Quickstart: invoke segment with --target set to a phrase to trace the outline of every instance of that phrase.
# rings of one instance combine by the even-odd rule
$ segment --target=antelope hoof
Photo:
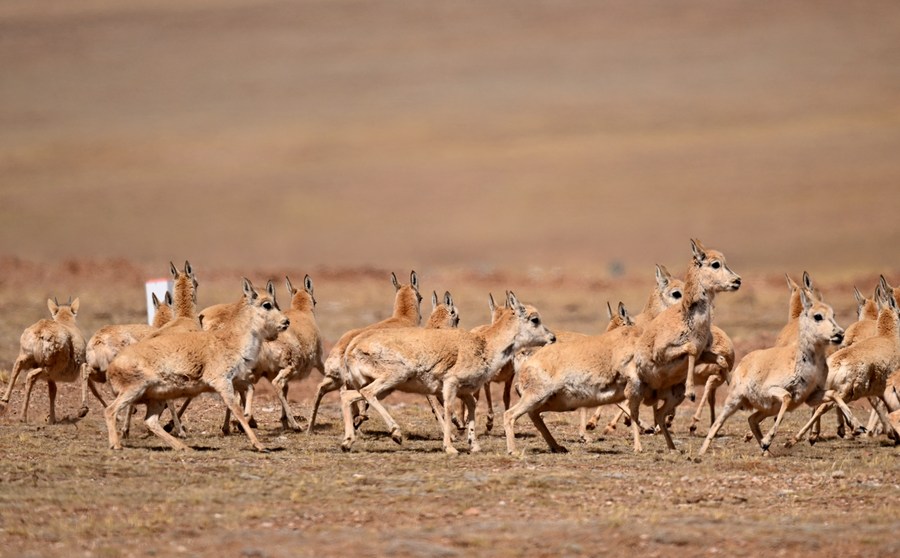
[[[853,436],[855,437],[861,435],[866,434],[867,430],[864,426],[860,426],[853,431]]]
[[[341,443],[341,450],[344,452],[349,452],[351,449],[353,442],[354,441],[348,438]]]
[[[596,429],[596,425],[597,426],[595,422],[588,422],[587,424],[586,422],[585,429],[588,431],[592,431]]]
[[[492,418],[488,418],[486,424],[485,434],[486,433],[488,433],[492,431],[493,427],[493,420]]]
[[[459,452],[452,446],[446,446],[444,449],[445,453],[449,455],[458,455]]]
[[[788,439],[784,444],[784,447],[789,449],[790,448],[796,443],[796,440],[792,439]]]
[[[110,449],[116,451],[122,451],[123,449],[123,445],[122,447],[121,443],[115,443],[117,444],[110,445]]]
[[[692,392],[690,393],[689,393],[688,397],[692,403],[696,401],[696,394]]]
[[[394,427],[391,431],[391,438],[397,445],[402,445],[403,439],[401,430],[397,427]]]
[[[551,452],[554,453],[568,453],[568,449],[563,446],[559,445],[551,448]]]
[[[837,428],[837,434],[840,438],[844,438],[846,433],[845,431],[845,427],[842,425]]]
[[[744,442],[746,443],[753,439],[753,434],[751,433],[749,433],[744,436]]]
[[[481,446],[477,444],[473,445],[472,445],[470,449],[470,453],[477,453],[481,452]]]
[[[697,429],[697,425],[696,424],[692,424],[689,428],[690,435],[694,435]]]
[[[769,446],[770,448],[770,443],[764,442],[761,445],[762,450],[764,454],[768,454]]]
[[[365,422],[369,418],[365,415],[358,415],[354,417],[353,422],[354,429],[359,429],[363,422]]]
[[[83,418],[88,414],[89,410],[89,408],[85,405],[83,405],[79,410],[77,416],[79,418]]]
[[[630,427],[631,425],[631,419],[628,417],[626,417],[623,422],[626,427]],[[615,428],[615,424],[611,427],[614,429]]]

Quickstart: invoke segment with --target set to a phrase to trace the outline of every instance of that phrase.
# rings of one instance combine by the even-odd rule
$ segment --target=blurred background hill
[[[41,262],[80,258],[123,258],[145,264],[190,259],[197,269],[219,266],[357,266],[494,269],[531,266],[649,271],[653,263],[684,264],[691,235],[725,251],[736,270],[852,272],[892,268],[900,230],[900,2],[651,1],[477,2],[159,0],[0,2],[0,254]]]

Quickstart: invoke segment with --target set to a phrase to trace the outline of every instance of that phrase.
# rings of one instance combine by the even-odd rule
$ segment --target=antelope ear
[[[808,273],[809,272],[804,271],[803,273],[802,280],[804,287],[812,292],[814,290],[812,281]]]
[[[525,308],[518,300],[516,296],[512,291],[508,291],[507,297],[507,301],[508,307],[513,309],[519,317],[524,317],[526,312]]]
[[[795,281],[786,273],[785,274],[785,278],[786,278],[789,289],[793,292],[794,291],[799,287]]]
[[[444,302],[448,307],[452,307],[453,305],[453,301],[451,293],[449,291],[445,291],[444,298]]]
[[[313,283],[311,277],[307,274],[304,278],[304,287],[306,291],[310,296],[314,296],[314,290]]]
[[[606,303],[607,307],[607,311],[608,319],[612,320],[613,318],[613,314],[610,303],[608,300]]]
[[[156,294],[157,293],[152,293],[152,302],[154,309],[158,309],[160,305],[160,302]]]
[[[885,298],[885,301],[888,307],[892,309],[893,311],[897,312],[898,308],[896,299],[890,291]]]
[[[671,276],[668,271],[664,266],[660,264],[656,264],[656,279],[658,287],[661,290],[665,289],[668,285],[670,281]]]
[[[286,286],[287,289],[290,296],[292,296],[296,293],[288,276],[285,276]]]
[[[188,276],[193,278],[194,274],[190,262],[186,260],[185,262],[184,269],[184,273]]]
[[[170,272],[173,278],[177,280],[179,273],[173,262],[170,261]]]
[[[55,316],[59,309],[59,307],[58,302],[54,299],[56,298],[52,299],[48,298],[47,303],[48,309],[53,317],[54,316]]]
[[[854,296],[858,306],[862,306],[865,302],[864,298],[856,286],[855,285],[853,289],[854,291]]]
[[[691,239],[692,252],[694,260],[698,263],[703,263],[707,259],[707,255],[705,249],[699,240],[695,239]]]
[[[800,289],[800,297],[802,305],[804,311],[808,311],[812,306],[812,302],[805,289]]]
[[[496,309],[496,304],[493,297],[492,293],[489,293],[489,308],[492,315],[493,315]]]
[[[275,288],[273,283],[272,280],[268,280],[267,283],[266,290],[269,295],[275,303],[277,305]]]
[[[76,297],[70,304],[70,308],[73,314],[73,315],[77,315],[80,306],[80,302],[79,298]]]
[[[892,292],[892,287],[888,284],[884,275],[880,275],[879,281],[879,285],[881,286],[883,292]]]
[[[413,270],[410,274],[410,283],[415,290],[419,292],[419,284],[416,272]]]
[[[173,299],[172,294],[168,291],[167,290],[164,297],[165,303],[171,306],[173,303]]]
[[[618,313],[621,318],[627,322],[629,317],[627,310],[623,302],[620,301],[618,305]]]
[[[395,288],[395,290],[399,290],[400,289],[400,285],[395,274],[392,271],[391,275],[391,279],[392,283]]]
[[[256,299],[258,296],[258,294],[250,281],[246,278],[242,278],[242,284],[243,294],[245,298],[249,301]]]
[[[438,305],[438,297],[436,291],[433,291],[432,298],[432,303],[433,309],[436,309]]]

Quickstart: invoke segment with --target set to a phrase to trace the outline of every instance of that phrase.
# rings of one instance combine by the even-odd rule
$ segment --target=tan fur
[[[261,348],[258,360],[247,378],[236,377],[234,382],[236,390],[244,403],[244,416],[252,428],[256,423],[252,411],[254,385],[264,376],[273,385],[282,409],[281,422],[283,429],[302,430],[295,419],[287,398],[290,380],[302,380],[309,376],[313,369],[324,370],[321,334],[314,313],[316,303],[312,279],[307,275],[304,279],[304,290],[296,289],[286,276],[286,287],[291,297],[290,308],[284,311],[291,325],[274,340],[265,342]],[[224,310],[207,316],[205,312],[202,322],[205,330],[213,330],[223,326],[222,319],[232,319],[234,308],[219,309]],[[226,409],[223,432],[227,434],[230,430],[230,410]],[[266,291],[275,300],[274,286],[270,281]]]
[[[171,261],[170,270],[173,280],[174,303],[173,301],[174,318],[147,336],[148,339],[171,333],[190,331],[200,331],[201,327],[196,308],[198,282],[197,281],[190,263],[185,261],[184,269],[180,273]]]
[[[391,273],[391,279],[396,291],[392,316],[384,320],[368,326],[351,330],[342,335],[332,348],[325,362],[324,379],[317,387],[317,391],[312,408],[310,420],[307,432],[312,433],[314,428],[319,407],[324,394],[340,389],[344,385],[346,374],[344,360],[346,350],[351,341],[362,332],[371,330],[418,326],[421,322],[421,316],[420,305],[422,298],[419,292],[418,278],[413,270],[410,275],[410,284],[400,285],[395,274]]]
[[[55,403],[58,382],[75,382],[82,378],[85,361],[86,342],[83,334],[77,323],[76,318],[80,303],[77,298],[66,304],[58,304],[55,299],[48,299],[47,304],[51,314],[51,320],[43,319],[25,329],[20,338],[20,353],[14,365],[7,389],[0,403],[5,407],[8,403],[13,388],[20,373],[27,370],[24,398],[20,413],[20,420],[27,423],[27,413],[31,392],[37,379],[48,381],[49,411],[48,423],[56,424]],[[78,415],[83,417],[87,412],[85,387],[82,391],[82,405]]]
[[[107,371],[108,380],[118,396],[105,411],[110,448],[122,449],[115,423],[118,412],[129,405],[144,402],[147,406],[146,426],[176,450],[185,450],[189,447],[166,432],[159,423],[159,415],[165,407],[165,401],[180,397],[193,397],[204,392],[215,391],[234,412],[252,443],[260,452],[265,449],[259,442],[240,411],[234,394],[233,379],[236,374],[244,374],[255,365],[263,342],[273,340],[289,326],[289,321],[277,308],[273,299],[266,294],[259,294],[248,280],[244,279],[242,296],[233,320],[221,328],[211,331],[190,331],[154,337],[125,348],[110,365]]]
[[[798,338],[793,344],[754,351],[745,356],[732,374],[731,388],[722,412],[710,429],[699,452],[700,456],[706,452],[711,441],[727,419],[740,408],[755,410],[748,419],[752,433],[766,454],[786,411],[791,411],[803,404],[816,405],[828,396],[823,388],[827,373],[826,348],[829,343],[841,343],[843,331],[834,320],[834,312],[830,306],[807,295],[805,289],[800,289],[802,310],[798,320]],[[777,415],[771,430],[763,438],[759,425],[764,418]]]
[[[162,302],[153,293],[152,300],[156,311],[152,325],[142,324],[117,324],[105,326],[96,331],[87,343],[86,354],[86,359],[88,367],[88,386],[103,407],[108,406],[97,390],[95,383],[105,383],[107,366],[124,347],[137,343],[155,330],[163,326],[174,318],[174,313],[171,294],[167,291]]]
[[[636,384],[632,364],[635,344],[640,337],[640,326],[619,325],[618,321],[611,321],[606,333],[596,336],[589,336],[543,347],[537,350],[523,362],[516,378],[516,385],[520,395],[519,401],[503,414],[508,453],[515,453],[515,421],[526,413],[553,452],[566,452],[565,448],[556,442],[543,420],[540,413],[569,411],[581,408],[618,403],[626,399],[629,391]],[[624,306],[620,305],[620,312],[624,312]]]
[[[854,430],[864,430],[844,404],[865,397],[876,398],[886,404],[885,393],[888,389],[888,379],[896,370],[900,369],[900,306],[893,295],[893,290],[887,287],[886,281],[882,277],[882,289],[881,308],[876,325],[876,335],[853,344],[836,352],[828,358],[829,371],[826,382],[826,388],[835,392],[834,401],[827,401],[818,407],[812,418],[794,438],[794,443],[813,425],[818,417],[836,403],[845,411],[845,416]],[[880,416],[883,425],[888,433],[893,430],[891,422],[884,409],[876,405],[872,405]],[[900,440],[900,430],[896,430],[896,435]]]
[[[521,348],[553,342],[556,337],[542,324],[538,312],[530,312],[509,292],[507,299],[508,307],[503,309],[497,320],[480,334],[458,329],[430,330],[415,328],[370,331],[356,339],[347,350],[348,386],[355,388],[342,393],[342,413],[344,417],[345,433],[342,449],[349,450],[356,437],[350,412],[351,404],[364,399],[383,417],[394,440],[399,443],[403,440],[399,427],[380,402],[378,397],[395,390],[441,396],[448,403],[460,396],[467,402],[467,428],[470,451],[480,451],[475,432],[475,393]],[[443,448],[449,455],[458,453],[451,441],[449,404],[445,409]]]
[[[654,405],[655,419],[670,449],[675,449],[664,419],[683,399],[685,392],[693,399],[695,368],[699,356],[709,348],[712,337],[711,325],[714,297],[717,292],[738,290],[741,278],[729,269],[722,253],[714,250],[707,250],[698,240],[691,240],[693,256],[686,275],[684,296],[680,303],[667,308],[645,326],[639,342],[636,346],[635,360],[636,372],[641,384],[641,395],[634,391],[629,396],[629,408],[633,421],[632,426],[635,451],[641,451],[639,427],[635,422],[639,415],[639,406],[644,400]],[[660,398],[666,402],[657,408],[654,402]],[[683,384],[683,391],[677,384]]]
[[[798,285],[789,275],[785,275],[790,291],[789,310],[788,321],[776,337],[775,346],[777,347],[790,345],[796,341],[798,333],[798,320],[802,310],[802,305],[800,301],[800,293],[805,290],[808,294],[812,293],[815,299],[815,290],[811,279],[808,273],[804,271],[802,277],[802,284]]]

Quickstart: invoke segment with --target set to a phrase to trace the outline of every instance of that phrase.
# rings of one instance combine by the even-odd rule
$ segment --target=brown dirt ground
[[[365,427],[368,434],[348,455],[340,451],[341,426],[336,395],[325,398],[320,429],[312,437],[280,430],[277,400],[265,386],[257,400],[258,434],[271,453],[255,454],[244,435],[221,436],[222,405],[212,397],[203,397],[186,415],[193,454],[176,454],[146,432],[140,420],[123,453],[108,451],[100,407],[93,399],[88,417],[48,426],[46,390],[38,383],[26,426],[15,420],[23,390],[16,388],[7,414],[0,419],[0,538],[5,556],[306,555],[419,556],[490,555],[511,556],[668,555],[893,555],[899,550],[895,535],[900,504],[900,451],[880,438],[837,439],[830,419],[825,425],[826,439],[815,446],[801,444],[789,451],[777,446],[774,458],[764,458],[753,444],[743,443],[746,413],[737,413],[701,463],[690,461],[702,441],[684,431],[691,404],[681,406],[676,425],[677,452],[667,452],[660,437],[645,436],[645,453],[635,456],[623,427],[604,439],[578,444],[575,415],[549,415],[548,424],[572,453],[551,455],[526,418],[518,423],[523,456],[507,457],[500,427],[482,438],[484,453],[448,459],[441,451],[439,430],[421,398],[403,395],[389,397],[389,407],[407,435],[403,446],[395,446],[376,415]],[[597,283],[563,275],[546,281],[517,275],[477,279],[472,274],[444,273],[423,276],[423,287],[451,288],[461,305],[464,328],[488,320],[484,293],[512,286],[524,300],[537,304],[550,327],[590,332],[602,329],[605,319],[598,310],[607,298],[622,298],[637,312],[652,281],[649,277]],[[118,281],[94,261],[53,266],[7,261],[0,297],[4,313],[0,365],[4,379],[15,357],[17,332],[46,313],[41,294],[29,290],[26,299],[15,295],[38,277],[52,277],[83,297],[80,321],[89,333],[102,324],[141,320],[140,283]],[[321,324],[331,342],[345,329],[379,318],[391,310],[387,270],[320,272],[315,279]],[[787,291],[780,276],[750,275],[739,293],[719,297],[717,322],[733,335],[740,355],[770,342],[784,320]],[[230,271],[199,271],[201,306],[236,297],[239,281]],[[854,307],[848,284],[838,281],[819,284],[836,306],[841,324],[848,324]],[[306,416],[318,374],[290,389],[295,412]],[[80,395],[76,385],[61,386],[61,415],[75,413]],[[784,440],[809,415],[802,411],[789,416],[777,440]],[[111,262],[118,275],[141,277],[139,265]],[[114,303],[98,312],[103,300]]]
[[[739,356],[771,342],[786,316],[783,272],[811,271],[845,325],[853,313],[852,286],[871,291],[880,272],[898,282],[900,178],[900,4],[891,0],[770,2],[685,0],[422,2],[335,0],[82,1],[0,2],[0,380],[7,380],[22,329],[46,315],[46,297],[82,297],[81,324],[89,334],[105,324],[142,322],[145,279],[166,275],[169,260],[190,259],[200,276],[200,306],[236,299],[242,274],[261,284],[266,278],[314,276],[322,332],[328,340],[390,312],[388,272],[418,270],[425,290],[453,291],[466,328],[487,321],[486,294],[510,289],[540,308],[551,327],[594,333],[604,327],[606,300],[641,308],[657,262],[681,274],[692,236],[723,250],[745,281],[740,293],[719,298],[715,320],[734,338]],[[574,441],[574,416],[551,417],[550,424],[573,453],[550,456],[527,421],[520,422],[524,457],[506,457],[498,430],[486,437],[484,454],[448,459],[440,452],[437,428],[417,397],[391,397],[390,404],[409,436],[402,448],[390,443],[376,419],[354,453],[340,453],[336,397],[326,399],[321,431],[311,438],[278,430],[275,400],[263,392],[259,406],[261,439],[277,452],[254,454],[243,436],[218,436],[221,406],[210,397],[188,411],[192,455],[176,455],[139,430],[123,453],[109,452],[97,402],[85,419],[48,427],[46,391],[38,386],[28,426],[14,421],[22,389],[0,421],[0,556],[530,555],[898,555],[898,450],[877,439],[828,440],[765,458],[742,440],[745,414],[736,416],[701,464],[687,460],[700,443],[683,432],[688,405],[680,409],[675,454],[648,436],[646,453],[635,457],[623,432],[583,446]],[[313,378],[291,388],[298,413],[307,414]],[[62,386],[61,414],[77,409],[77,389]],[[797,428],[805,413],[789,416],[784,435]]]

